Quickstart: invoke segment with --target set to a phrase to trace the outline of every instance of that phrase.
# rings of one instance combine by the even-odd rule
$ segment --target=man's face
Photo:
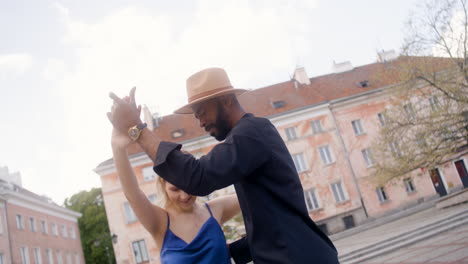
[[[219,99],[215,98],[199,104],[193,106],[194,116],[198,119],[200,123],[200,127],[204,128],[206,132],[210,133],[211,136],[215,137],[216,140],[220,141],[224,140],[231,129],[228,119],[228,114],[227,114],[223,105]]]

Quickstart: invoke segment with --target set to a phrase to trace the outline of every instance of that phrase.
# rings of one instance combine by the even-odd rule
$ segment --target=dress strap
[[[167,217],[167,229],[169,229],[170,225],[170,218],[168,213],[166,211]]]
[[[212,212],[208,204],[206,202],[205,204],[209,212],[211,217],[213,217]]]

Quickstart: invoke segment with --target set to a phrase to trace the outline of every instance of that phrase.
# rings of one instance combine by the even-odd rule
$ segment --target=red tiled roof
[[[289,111],[298,108],[325,102],[358,94],[379,88],[398,83],[402,80],[405,68],[412,67],[415,65],[424,65],[426,71],[435,72],[450,66],[453,61],[445,58],[423,57],[400,57],[393,61],[383,63],[379,62],[358,67],[346,72],[329,74],[312,78],[309,85],[297,84],[297,89],[294,80],[288,81],[257,89],[248,92],[240,97],[240,102],[246,111],[253,113],[257,116],[265,117]],[[197,120],[191,115],[177,115],[173,114],[162,117],[158,127],[153,130],[163,141],[170,141],[181,142],[196,138],[207,134],[200,128]],[[184,132],[182,136],[176,139],[172,138],[171,133],[172,132],[183,128]],[[136,144],[129,149],[129,153],[137,153],[143,151]],[[279,108],[272,107],[272,103],[276,101],[284,101],[284,106]],[[359,84],[363,81],[368,81],[368,86],[363,87]]]

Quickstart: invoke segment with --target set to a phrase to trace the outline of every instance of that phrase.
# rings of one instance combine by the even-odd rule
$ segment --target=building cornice
[[[26,208],[42,213],[54,216],[68,220],[73,222],[77,222],[77,219],[82,216],[82,214],[59,206],[54,204],[48,203],[22,194],[14,191],[8,191],[2,194],[2,195],[9,204],[12,204]]]

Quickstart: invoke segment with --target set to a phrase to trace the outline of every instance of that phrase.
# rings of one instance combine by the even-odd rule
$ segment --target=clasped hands
[[[113,100],[113,104],[111,108],[111,111],[107,113],[107,117],[112,124],[113,125],[112,140],[111,142],[113,147],[126,148],[132,141],[128,134],[128,129],[138,124],[142,123],[141,118],[140,120],[141,107],[139,104],[137,107],[135,100],[135,93],[136,87],[133,87],[130,92],[129,95],[122,98],[120,98],[112,92],[108,96]]]

